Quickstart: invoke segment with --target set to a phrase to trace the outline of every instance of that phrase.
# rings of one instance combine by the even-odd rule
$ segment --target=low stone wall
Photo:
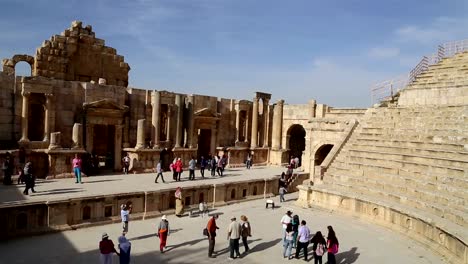
[[[422,243],[430,249],[443,256],[450,263],[468,263],[468,248],[462,237],[461,238],[433,222],[429,217],[415,215],[410,212],[404,212],[376,202],[370,201],[355,197],[350,197],[330,191],[322,191],[308,186],[302,185],[298,186],[299,192],[298,205],[307,208],[313,205],[353,215],[402,233]]]
[[[131,216],[132,220],[144,219],[174,213],[175,203],[174,193],[176,188],[168,188],[154,191],[122,193],[109,195],[76,198],[43,202],[19,202],[0,206],[0,240],[22,236],[67,230],[103,224],[107,224],[120,221],[120,204],[130,203],[134,206]],[[202,184],[183,188],[183,197],[186,208],[198,208],[199,202],[207,202],[210,209],[232,203],[278,195],[278,175],[262,179],[233,181],[228,183],[214,184]]]

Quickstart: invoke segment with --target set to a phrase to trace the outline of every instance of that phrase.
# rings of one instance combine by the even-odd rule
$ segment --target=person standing
[[[300,162],[299,157],[295,157],[294,160],[294,165],[296,170],[299,166],[299,160]]]
[[[297,246],[295,256],[297,258],[299,258],[299,256],[301,249],[304,249],[304,260],[307,261],[308,254],[308,250],[307,248],[309,243],[310,237],[310,231],[308,227],[306,225],[306,221],[302,219],[300,228],[299,229],[297,241]]]
[[[82,160],[77,153],[76,155],[75,153],[75,158],[72,160],[73,170],[76,180],[75,184],[76,183],[83,183],[81,180],[82,161]]]
[[[189,160],[189,180],[195,180],[195,173],[196,161],[192,155],[190,162]]]
[[[163,175],[163,171],[161,163],[161,161],[160,159],[156,167],[156,171],[157,175],[155,181],[155,183],[158,183],[158,179],[160,176],[163,182],[164,183],[165,183]]]
[[[37,192],[34,189],[35,183],[35,179],[33,175],[33,171],[32,164],[31,162],[27,162],[23,170],[25,182],[26,182],[25,190],[24,190],[23,194],[27,195],[29,194],[29,190],[30,188],[33,193]]]
[[[239,218],[241,218],[241,235],[243,244],[245,251],[244,251],[245,253],[249,251],[249,248],[247,238],[250,237],[251,237],[251,226],[249,222],[247,217],[244,215],[243,215]]]
[[[178,158],[175,164],[175,169],[177,174],[176,181],[181,181],[181,175],[183,171],[183,165],[181,159],[182,158]]]
[[[119,252],[119,258],[120,264],[129,264],[130,262],[130,258],[131,244],[124,235],[123,235],[118,238],[119,246],[118,244]]]
[[[247,156],[246,163],[246,168],[249,169],[251,168],[252,164],[252,158],[250,154],[250,152]]]
[[[181,217],[183,214],[184,210],[182,191],[181,187],[177,187],[176,191],[175,192],[176,203],[175,214],[177,217]]]
[[[293,235],[293,248],[296,248],[297,244],[298,230],[299,230],[300,222],[299,217],[298,215],[294,215],[291,222],[294,234]]]
[[[205,168],[207,164],[207,162],[204,157],[205,156],[201,156],[200,163],[200,173],[202,177],[203,178],[204,178],[204,174]]]
[[[239,246],[239,241],[241,232],[241,228],[240,224],[236,221],[236,217],[232,217],[231,219],[231,223],[228,228],[228,236],[230,252],[230,256],[228,259],[232,260],[235,258],[240,257]],[[236,253],[236,256],[234,256],[234,253]]]
[[[129,170],[130,162],[130,158],[128,153],[127,153],[122,160],[123,160],[124,169],[124,173],[127,174],[128,174]]]
[[[121,214],[122,228],[123,228],[122,232],[123,234],[127,234],[128,233],[129,219],[129,214],[131,213],[132,209],[132,205],[130,204],[131,205],[122,204],[121,207]]]
[[[160,252],[163,253],[164,253],[164,249],[166,248],[167,238],[169,234],[169,223],[167,220],[167,219],[166,215],[163,215],[160,222],[158,227],[158,231],[156,235],[159,237],[160,241]]]
[[[334,230],[332,226],[328,226],[327,229],[328,229],[327,244],[327,259],[329,264],[336,264],[336,261],[335,254],[337,254],[339,249],[339,243]]]
[[[3,183],[5,185],[10,185],[12,184],[12,180],[11,177],[13,173],[14,168],[13,161],[9,152],[7,152],[5,158],[2,169],[4,174]]]
[[[209,242],[208,255],[209,258],[213,258],[216,256],[213,256],[214,248],[215,244],[216,230],[220,228],[216,225],[216,220],[217,220],[219,216],[216,214],[210,218],[210,219],[207,224],[207,230]]]
[[[223,162],[222,158],[218,157],[217,162],[217,170],[218,176],[223,176]]]
[[[211,176],[213,176],[214,178],[215,174],[217,165],[217,162],[215,157],[214,155],[210,161],[211,171]]]
[[[315,263],[313,264],[322,264],[322,257],[325,253],[326,247],[326,242],[321,232],[319,231],[318,231],[311,240],[313,252],[314,260]]]
[[[292,259],[291,258],[291,254],[293,243],[293,235],[294,233],[291,222],[288,224],[287,225],[286,232],[286,236],[283,245],[283,254],[284,258]]]
[[[100,258],[101,264],[112,264],[112,256],[114,253],[118,255],[120,255],[116,250],[112,240],[110,240],[107,233],[103,233],[102,235],[102,239],[99,244],[100,256]]]
[[[281,186],[279,189],[280,200],[280,204],[281,202],[285,202],[286,201],[284,197],[285,193],[287,193],[287,188],[286,190],[285,186]]]
[[[284,216],[283,216],[281,220],[282,228],[282,237],[283,243],[285,243],[286,233],[286,229],[288,224],[291,223],[292,217],[291,219],[292,212],[288,210]]]

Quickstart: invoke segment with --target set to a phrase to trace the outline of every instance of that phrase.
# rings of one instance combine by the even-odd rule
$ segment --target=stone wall
[[[14,92],[14,76],[10,75],[0,72],[0,145],[7,145],[14,135],[14,125],[12,125],[14,122],[14,101],[13,99],[15,95]]]

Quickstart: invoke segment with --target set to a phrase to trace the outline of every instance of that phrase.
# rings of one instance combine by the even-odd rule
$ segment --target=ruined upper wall
[[[3,60],[3,71],[8,74],[14,74],[14,66],[20,61],[25,61],[32,66],[32,76],[40,76],[70,81],[82,81],[86,82],[93,81],[98,82],[99,78],[105,78],[109,85],[128,86],[128,73],[130,69],[129,65],[124,62],[124,57],[117,54],[116,49],[106,46],[104,40],[96,38],[91,26],[82,27],[82,22],[78,21],[74,21],[69,29],[67,29],[59,35],[52,36],[49,40],[44,41],[41,47],[37,48],[35,58],[25,55],[16,55],[9,59]]]

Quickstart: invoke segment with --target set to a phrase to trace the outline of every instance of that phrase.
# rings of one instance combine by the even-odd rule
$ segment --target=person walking
[[[37,192],[34,189],[35,183],[35,179],[33,175],[33,169],[32,164],[31,162],[27,162],[23,170],[25,182],[26,184],[25,189],[23,192],[23,194],[27,195],[29,194],[29,190],[30,188],[33,193]]]
[[[126,174],[128,174],[129,171],[130,161],[129,153],[128,153],[123,157],[122,162],[123,160],[124,172]]]
[[[157,175],[155,181],[155,183],[158,183],[158,178],[161,177],[161,181],[162,179],[163,183],[165,183],[163,175],[163,171],[161,163],[161,161],[160,159],[156,167],[156,171]]]
[[[314,260],[314,264],[322,264],[322,257],[325,253],[326,249],[326,243],[325,239],[320,231],[318,231],[311,240],[313,252]]]
[[[200,161],[200,173],[202,177],[203,179],[204,177],[204,173],[206,165],[207,167],[207,162],[204,157],[205,156],[201,156]]]
[[[291,222],[288,224],[287,225],[286,232],[286,236],[284,241],[283,244],[283,254],[284,258],[292,259],[291,258],[291,253],[293,245],[293,239],[294,233]]]
[[[293,229],[294,232],[293,237],[293,248],[296,248],[297,246],[297,242],[298,232],[300,224],[299,216],[298,215],[294,215],[291,222]]]
[[[183,171],[183,165],[181,159],[182,158],[178,158],[175,164],[175,169],[177,173],[177,177],[176,179],[177,181],[181,181],[181,175]]]
[[[281,220],[282,228],[282,237],[283,243],[285,243],[286,233],[286,229],[288,224],[291,223],[292,219],[291,217],[292,213],[292,212],[288,210],[284,216],[283,216]]]
[[[181,217],[183,215],[184,209],[182,191],[181,187],[177,187],[176,191],[175,192],[176,203],[175,214],[177,217]]]
[[[217,160],[217,172],[218,176],[223,176],[223,163],[222,158],[218,157]]]
[[[82,161],[82,160],[77,153],[76,155],[75,153],[75,158],[72,160],[73,170],[76,180],[75,184],[76,183],[83,183],[81,180]]]
[[[248,220],[248,218],[244,215],[243,214],[240,218],[242,222],[241,223],[241,234],[243,245],[245,250],[244,253],[246,253],[250,250],[248,244],[247,238],[250,237],[251,237],[251,226]]]
[[[216,157],[215,159],[214,155],[210,161],[211,171],[211,176],[213,176],[214,178],[215,174],[217,165]]]
[[[310,231],[308,227],[306,225],[306,221],[302,219],[300,228],[299,229],[297,241],[297,246],[295,256],[297,258],[299,258],[299,256],[301,249],[304,249],[304,260],[307,261],[308,259],[308,250],[307,248],[309,243],[310,237]]]
[[[158,227],[158,231],[156,235],[159,237],[160,241],[160,252],[163,253],[167,243],[167,238],[169,234],[169,223],[167,219],[166,215],[163,215],[160,222]]]
[[[131,244],[128,240],[124,235],[123,235],[118,238],[119,245],[118,243],[119,253],[119,258],[120,264],[129,264],[130,262],[130,258]]]
[[[281,186],[279,189],[280,200],[280,204],[281,202],[285,202],[286,201],[284,197],[285,193],[287,193],[287,190],[285,186]]]
[[[239,246],[239,241],[241,233],[241,228],[240,224],[236,221],[236,217],[231,217],[231,222],[228,228],[228,236],[230,252],[229,260],[233,260],[235,258],[240,257]],[[235,252],[236,256],[233,256]]]
[[[208,222],[207,225],[206,229],[207,229],[209,244],[208,252],[208,256],[209,258],[213,258],[216,256],[213,256],[214,248],[215,244],[216,230],[220,228],[216,225],[216,220],[217,220],[219,216],[216,214],[212,216]]]
[[[328,229],[327,244],[327,263],[332,264],[336,264],[336,261],[335,254],[337,254],[339,250],[339,243],[334,230],[332,226],[328,226],[327,229]]]
[[[176,161],[177,163],[177,158],[175,158],[172,163],[171,163],[169,167],[171,171],[173,174],[173,180],[176,181],[177,181],[177,172],[175,167]]]
[[[132,210],[132,206],[131,204],[127,205],[126,204],[122,204],[121,207],[121,212],[122,230],[122,234],[126,234],[128,233],[129,219],[129,214],[130,214]]]
[[[195,173],[196,161],[192,155],[190,162],[189,160],[189,180],[195,180]]]
[[[120,255],[121,254],[117,252],[113,243],[109,238],[107,233],[103,233],[102,235],[102,239],[99,244],[100,256],[100,260],[101,264],[112,264],[112,256],[114,253],[118,255]]]
[[[11,158],[11,154],[8,152],[7,151],[5,158],[2,168],[4,174],[3,183],[5,185],[10,185],[12,184],[12,180],[11,177],[13,173],[14,167],[13,163],[13,159]]]

